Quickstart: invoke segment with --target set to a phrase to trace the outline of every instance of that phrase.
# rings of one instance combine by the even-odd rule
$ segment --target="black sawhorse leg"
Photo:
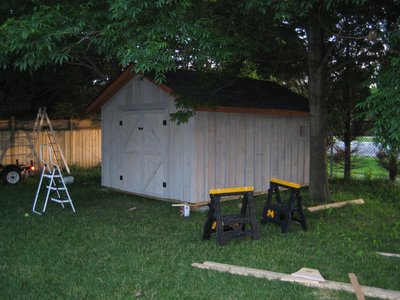
[[[300,223],[303,229],[307,231],[307,225],[305,216],[302,204],[302,199],[300,195],[300,186],[299,184],[281,180],[273,178],[270,183],[270,187],[268,193],[266,204],[263,210],[262,216],[261,223],[264,224],[268,222],[272,222],[277,224],[281,226],[282,233],[287,232],[290,222],[293,221]],[[289,203],[283,203],[280,194],[279,187],[283,187],[289,189],[290,194]],[[276,197],[276,202],[273,204],[273,193]]]
[[[224,245],[229,241],[236,238],[249,237],[256,240],[259,240],[259,228],[256,216],[253,194],[253,187],[242,187],[240,188],[214,189],[209,191],[211,200],[209,204],[209,210],[203,230],[203,239],[207,240],[211,238],[212,233],[216,233],[217,245]],[[221,209],[221,198],[228,196],[234,196],[237,195],[243,195],[241,210],[239,214],[233,215],[223,215]],[[246,230],[246,225],[249,225],[250,229]]]

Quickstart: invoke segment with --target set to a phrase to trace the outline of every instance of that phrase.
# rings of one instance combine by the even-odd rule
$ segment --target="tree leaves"
[[[365,111],[359,116],[362,118],[374,121],[373,126],[372,133],[376,136],[378,141],[386,147],[395,148],[400,148],[400,57],[389,57],[389,65],[383,67],[376,79],[376,87],[370,97],[369,97],[357,106]]]

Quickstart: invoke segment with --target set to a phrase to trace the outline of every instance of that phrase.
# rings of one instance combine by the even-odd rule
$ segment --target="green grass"
[[[375,137],[373,136],[360,136],[356,138],[357,141],[362,142],[375,142]]]
[[[352,156],[351,158],[352,162],[352,166],[351,175],[353,179],[365,179],[369,180],[378,179],[388,179],[388,171],[381,166],[379,162],[378,158],[374,157],[360,156]],[[332,170],[332,177],[339,178],[343,178],[344,174],[344,163],[334,163]],[[328,160],[328,169],[330,162]]]
[[[291,274],[302,267],[317,268],[326,279],[349,283],[348,272],[355,272],[361,285],[373,286],[387,289],[400,290],[400,259],[378,256],[375,251],[400,253],[400,188],[396,186],[376,184],[334,182],[331,186],[334,200],[365,199],[366,204],[306,214],[310,230],[305,232],[296,224],[291,224],[288,233],[281,234],[280,229],[272,224],[261,225],[261,239],[257,241],[247,239],[232,241],[224,247],[217,247],[214,237],[211,241],[202,241],[201,236],[206,214],[192,211],[189,218],[180,217],[177,210],[168,203],[115,192],[99,186],[98,171],[81,173],[75,176],[75,183],[69,187],[77,212],[73,214],[70,209],[62,210],[56,203],[50,203],[45,216],[31,215],[30,211],[37,185],[37,179],[31,179],[17,186],[0,185],[0,200],[2,207],[0,211],[0,299],[243,299],[355,299],[353,294],[315,289],[293,284],[196,269],[190,267],[193,262],[213,261]],[[258,212],[262,211],[265,199],[259,196],[256,200]],[[227,210],[236,210],[236,203],[229,202]],[[305,190],[303,197],[306,205],[311,205]]]

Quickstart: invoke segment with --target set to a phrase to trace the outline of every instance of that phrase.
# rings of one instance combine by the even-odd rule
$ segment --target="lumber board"
[[[337,208],[345,206],[349,204],[363,204],[366,202],[362,199],[354,199],[356,200],[343,201],[329,204],[316,206],[312,207],[308,207],[307,210],[310,212],[314,212],[331,208]]]
[[[354,289],[357,299],[358,300],[365,300],[365,298],[363,292],[356,276],[354,273],[349,273],[348,275],[350,279],[352,285]]]
[[[205,261],[204,263],[192,263],[192,267],[201,269],[216,270],[216,271],[239,275],[256,277],[257,278],[263,278],[269,280],[281,280],[281,278],[289,275],[290,274],[281,273],[270,271],[225,264],[214,262]],[[296,282],[296,283],[310,287],[317,288],[335,290],[340,291],[344,291],[354,293],[354,289],[352,285],[348,283],[337,282],[333,281],[326,280],[323,282]],[[400,300],[400,291],[389,290],[373,287],[361,286],[365,296],[378,298],[385,299]]]
[[[400,254],[392,253],[380,252],[376,252],[377,254],[388,257],[395,257],[400,258]]]

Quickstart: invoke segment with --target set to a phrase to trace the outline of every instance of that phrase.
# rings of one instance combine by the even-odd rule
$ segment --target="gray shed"
[[[164,199],[195,203],[209,199],[208,189],[241,186],[254,186],[256,192],[266,192],[269,186],[269,180],[274,177],[303,184],[308,183],[309,173],[309,116],[307,99],[275,83],[244,78],[224,79],[192,72],[179,72],[168,74],[166,84],[157,84],[146,77],[132,73],[128,68],[96,98],[87,108],[87,112],[95,112],[101,109],[102,135],[102,186],[137,194]],[[195,115],[187,123],[178,125],[170,120],[170,114],[177,111],[176,102],[182,94],[199,102]],[[219,106],[215,110],[204,104],[211,100]]]

